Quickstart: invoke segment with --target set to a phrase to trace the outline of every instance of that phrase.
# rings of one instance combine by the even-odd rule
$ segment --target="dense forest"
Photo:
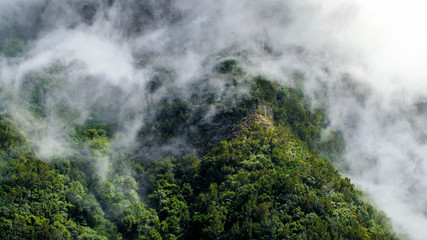
[[[347,178],[343,178],[332,164],[346,148],[342,136],[337,131],[321,138],[322,132],[329,122],[323,109],[314,107],[298,87],[292,87],[271,81],[261,76],[251,76],[233,59],[227,59],[217,64],[206,78],[184,90],[173,84],[173,72],[160,68],[147,85],[147,112],[144,124],[138,131],[137,146],[131,151],[114,148],[110,143],[121,127],[116,117],[105,114],[107,106],[100,101],[93,104],[90,117],[83,123],[76,121],[78,112],[61,101],[55,106],[54,111],[71,129],[66,138],[72,148],[72,154],[64,155],[58,154],[52,159],[45,159],[37,155],[32,143],[13,116],[3,108],[0,119],[0,239],[397,239],[387,218],[372,206]],[[28,75],[23,82],[21,100],[26,103],[26,113],[37,119],[44,119],[48,113],[46,98],[61,82],[61,66],[54,67]],[[208,79],[213,76],[221,80],[223,88],[219,95]],[[4,54],[16,54],[19,44],[10,41],[11,47]],[[154,99],[159,90],[174,93],[160,99]],[[294,81],[299,81],[296,75]]]

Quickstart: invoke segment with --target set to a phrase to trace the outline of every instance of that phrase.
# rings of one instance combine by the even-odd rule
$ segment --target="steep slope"
[[[300,90],[271,82],[262,77],[251,78],[245,75],[234,61],[224,61],[215,69],[228,87],[229,92],[221,97],[213,96],[202,84],[194,87],[190,100],[177,94],[174,98],[157,101],[150,107],[154,118],[145,120],[145,126],[140,130],[138,151],[127,152],[112,148],[110,143],[115,133],[114,125],[94,119],[83,124],[74,124],[68,140],[74,151],[72,155],[56,157],[51,164],[40,161],[17,126],[3,115],[1,119],[1,203],[0,222],[2,239],[198,239],[397,239],[389,227],[388,219],[363,200],[363,196],[346,178],[342,178],[329,162],[319,155],[319,149],[335,150],[330,154],[339,153],[340,140],[335,138],[324,144],[319,144],[321,129],[325,121],[322,109],[313,109]],[[153,93],[162,86],[160,78],[151,83]],[[211,106],[216,106],[210,119],[202,118]],[[186,147],[170,144],[179,138]],[[41,119],[39,107],[32,113]],[[244,85],[248,91],[237,93]],[[180,151],[171,151],[171,145]]]
[[[239,106],[248,109],[247,115],[233,126],[234,136],[222,141],[202,157],[191,155],[175,158],[166,158],[148,165],[146,174],[153,187],[148,196],[148,206],[153,208],[158,214],[159,234],[169,239],[179,238],[190,239],[398,239],[391,231],[387,219],[362,199],[362,194],[351,184],[349,179],[341,177],[329,162],[319,156],[314,149],[319,136],[321,121],[320,114],[316,115],[304,108],[302,95],[298,95],[296,89],[274,87],[272,83],[262,78],[256,78],[251,93],[251,100]],[[128,229],[124,236],[138,236],[145,233],[136,226],[129,223],[120,229]],[[148,222],[138,222],[143,225]]]
[[[159,218],[159,234],[169,239],[177,238],[192,239],[396,239],[389,227],[387,220],[371,206],[363,201],[361,193],[354,188],[349,179],[343,179],[328,162],[312,154],[304,143],[297,139],[288,127],[261,125],[256,120],[239,132],[239,136],[228,141],[223,141],[202,159],[192,156],[181,158],[168,158],[152,164],[149,168],[149,175],[154,187],[149,196],[149,205],[155,208]],[[139,228],[128,223],[126,236],[137,236]],[[263,115],[254,118],[265,119]]]
[[[74,209],[80,207],[88,210],[91,206],[88,202],[81,206],[73,205],[70,196],[82,195],[87,196],[85,190],[79,182],[69,182],[69,176],[58,174],[54,167],[42,161],[36,157],[30,145],[14,123],[5,116],[0,114],[0,235],[0,239],[107,239],[86,224],[80,224],[75,221]],[[104,224],[100,218],[96,224],[98,226]],[[85,218],[89,218],[83,211],[79,214],[85,214]]]

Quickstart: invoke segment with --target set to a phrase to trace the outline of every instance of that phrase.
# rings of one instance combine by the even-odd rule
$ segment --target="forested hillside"
[[[20,126],[6,110],[0,114],[0,239],[397,239],[386,217],[365,201],[362,193],[346,178],[341,177],[330,162],[344,150],[344,144],[339,132],[331,133],[327,139],[321,139],[321,131],[327,124],[327,117],[322,109],[313,107],[300,89],[270,81],[261,76],[254,77],[244,71],[233,58],[217,64],[209,76],[188,88],[181,89],[172,83],[173,73],[161,68],[148,84],[146,94],[148,101],[144,123],[139,130],[137,145],[132,151],[111,145],[121,127],[117,116],[104,115],[106,107],[101,101],[93,104],[91,115],[83,124],[77,121],[76,110],[62,102],[54,108],[58,117],[71,129],[66,138],[71,147],[70,154],[58,154],[48,160],[36,154],[32,143],[22,130],[27,126]],[[21,100],[27,103],[26,113],[36,119],[44,119],[47,114],[46,96],[60,84],[61,68],[57,67],[27,77]],[[221,80],[224,88],[219,95],[208,79],[213,76]],[[161,99],[155,99],[160,90],[172,93]],[[113,93],[116,98],[121,93]]]

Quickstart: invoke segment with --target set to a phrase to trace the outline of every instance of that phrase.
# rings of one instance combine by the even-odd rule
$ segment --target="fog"
[[[46,159],[59,154],[68,154],[72,151],[65,140],[68,131],[67,122],[56,111],[58,104],[63,103],[76,111],[75,121],[81,123],[93,117],[93,106],[97,106],[99,116],[119,122],[119,130],[112,144],[118,149],[135,147],[135,136],[147,117],[144,109],[149,103],[169,94],[167,90],[156,92],[157,96],[147,97],[146,83],[162,68],[173,73],[173,85],[183,89],[205,77],[219,60],[231,57],[237,58],[248,73],[264,75],[274,80],[291,83],[291,75],[297,72],[304,74],[304,90],[316,104],[325,106],[330,119],[328,130],[341,130],[347,143],[346,152],[336,166],[366,193],[373,202],[391,218],[395,230],[413,239],[422,239],[427,233],[427,150],[427,85],[427,27],[426,3],[415,0],[378,0],[374,1],[360,0],[302,0],[232,1],[168,0],[120,1],[104,0],[42,1],[0,0],[0,34],[3,45],[7,45],[10,38],[26,39],[21,53],[15,56],[3,55],[0,60],[1,108],[9,111],[27,133],[41,156]],[[32,118],[25,110],[25,83],[31,74],[49,73],[57,83],[51,93],[46,96],[44,118]],[[183,146],[184,142],[175,139],[167,148]]]

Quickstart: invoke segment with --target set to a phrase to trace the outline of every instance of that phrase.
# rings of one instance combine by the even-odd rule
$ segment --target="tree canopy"
[[[322,108],[313,108],[300,89],[278,84],[260,76],[253,78],[244,73],[235,60],[226,60],[214,68],[215,74],[224,84],[223,95],[218,95],[203,81],[190,87],[190,97],[179,94],[181,90],[167,85],[170,74],[159,75],[151,82],[148,94],[154,94],[162,88],[168,88],[178,94],[155,102],[147,108],[149,115],[138,135],[139,146],[135,152],[125,152],[113,148],[110,143],[118,126],[112,119],[104,120],[97,115],[83,123],[68,122],[72,130],[67,138],[73,154],[66,156],[58,156],[46,163],[36,155],[31,143],[11,117],[4,113],[0,115],[0,239],[387,239],[397,239],[386,217],[363,199],[363,195],[348,179],[341,176],[326,157],[338,158],[345,146],[339,132],[332,133],[326,141],[320,142],[320,136],[326,117]],[[29,112],[40,119],[46,116],[44,97],[53,86],[44,74],[32,76],[26,83],[28,88],[23,100],[28,101]],[[171,152],[162,147],[179,138],[191,151]],[[63,117],[75,116],[75,110],[64,105],[59,115]],[[207,121],[205,116],[213,109],[214,113]],[[238,92],[245,87],[248,91]]]

